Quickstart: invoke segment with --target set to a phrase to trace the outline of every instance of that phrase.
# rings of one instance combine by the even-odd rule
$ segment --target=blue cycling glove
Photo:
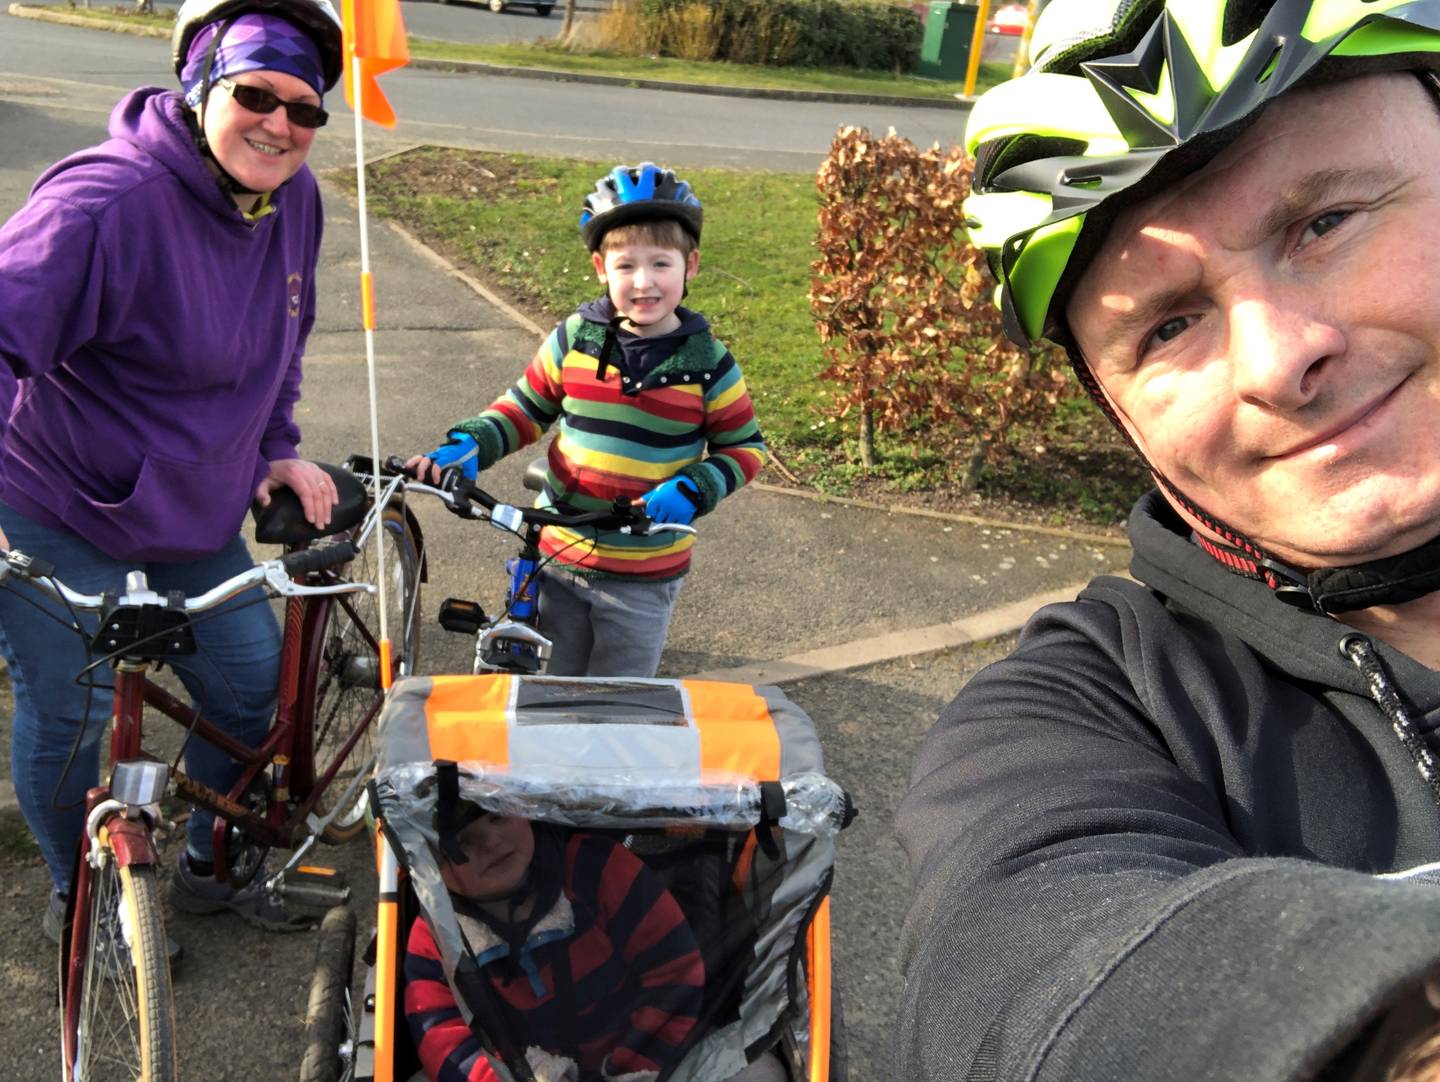
[[[670,525],[690,525],[700,507],[700,496],[698,487],[687,477],[677,476],[656,487],[644,496],[645,513],[653,522]]]
[[[451,430],[447,435],[447,441],[438,447],[427,456],[436,467],[443,469],[459,466],[466,480],[474,482],[478,475],[478,462],[479,448],[475,438],[459,430]]]

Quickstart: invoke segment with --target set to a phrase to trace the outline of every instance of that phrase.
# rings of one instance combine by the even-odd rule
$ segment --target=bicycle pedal
[[[438,617],[440,625],[444,630],[471,635],[477,634],[488,618],[480,604],[476,602],[457,598],[447,598],[442,602]]]
[[[286,872],[278,887],[278,892],[287,901],[309,908],[327,908],[348,903],[351,892],[344,874],[336,869],[305,865],[301,865]]]

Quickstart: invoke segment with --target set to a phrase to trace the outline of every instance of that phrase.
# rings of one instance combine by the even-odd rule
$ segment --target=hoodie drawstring
[[[616,347],[619,329],[623,318],[617,315],[608,321],[602,346],[597,362],[596,380],[603,383],[607,369],[611,363],[611,358]]]
[[[1341,654],[1350,660],[1366,680],[1372,698],[1390,723],[1393,730],[1409,754],[1420,774],[1430,788],[1433,801],[1440,806],[1440,766],[1415,727],[1373,644],[1364,635],[1350,634],[1340,640],[1339,647]]]

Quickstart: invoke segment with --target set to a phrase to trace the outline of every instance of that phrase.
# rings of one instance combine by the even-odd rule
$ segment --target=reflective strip
[[[681,681],[690,704],[690,715],[696,719],[700,737],[700,760],[703,771],[733,773],[759,780],[777,780],[780,776],[780,742],[778,733],[766,703],[750,685],[710,681]]]
[[[809,1082],[828,1082],[831,1034],[831,975],[829,898],[825,897],[819,905],[807,933],[807,970],[809,974],[811,1054]]]
[[[459,762],[479,762],[501,765],[509,764],[510,717],[515,686],[513,678],[505,674],[475,676],[471,675],[435,676],[425,708],[431,759]]]
[[[392,648],[390,639],[388,637],[381,640],[379,644],[380,673],[383,690],[388,691],[393,683],[393,669]]]
[[[375,1069],[374,1082],[394,1082],[395,1050],[394,1033],[396,1006],[393,1002],[396,981],[391,979],[399,966],[398,939],[398,906],[395,900],[398,883],[398,866],[395,854],[377,823],[377,867],[380,893],[383,900],[378,905],[375,971],[378,975],[375,987]]]

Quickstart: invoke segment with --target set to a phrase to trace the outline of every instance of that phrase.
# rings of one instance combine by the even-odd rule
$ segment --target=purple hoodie
[[[271,197],[275,212],[248,223],[218,185],[194,146],[177,93],[145,87],[120,100],[109,121],[110,140],[59,162],[39,178],[26,205],[0,229],[0,413],[9,419],[0,448],[0,500],[43,525],[73,532],[120,560],[182,561],[212,554],[236,534],[269,461],[295,457],[300,432],[291,417],[301,384],[301,356],[314,319],[316,265],[324,216],[315,179],[306,167]]]

